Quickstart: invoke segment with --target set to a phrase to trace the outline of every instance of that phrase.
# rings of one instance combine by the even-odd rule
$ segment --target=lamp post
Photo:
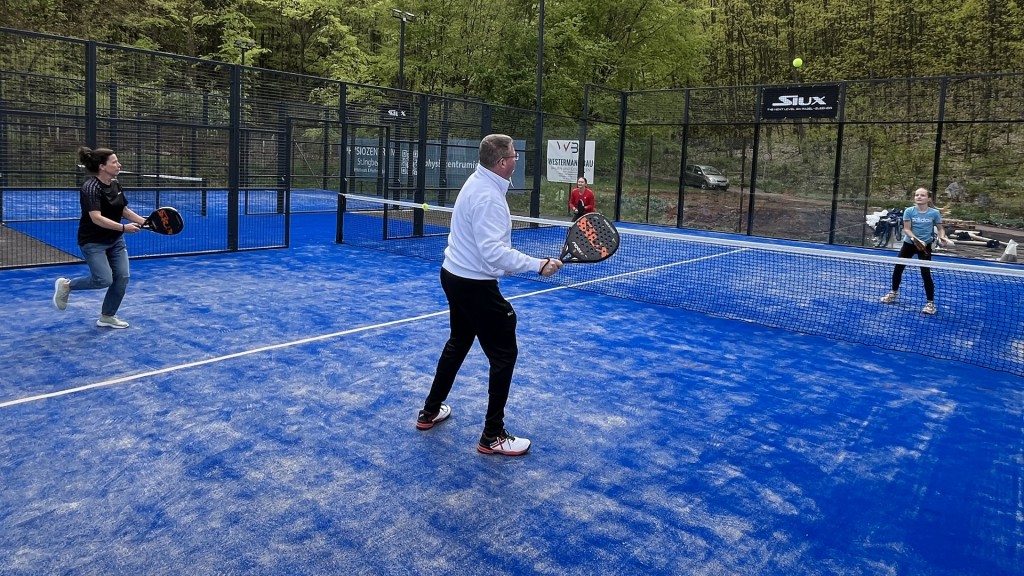
[[[538,50],[536,78],[536,111],[540,114],[542,107],[542,86],[543,54],[544,25],[545,11],[544,0],[540,0],[539,4],[538,25]]]
[[[392,16],[401,20],[400,37],[399,65],[398,82],[398,89],[404,89],[404,49],[406,25],[407,21],[415,21],[415,15],[409,12],[393,8],[391,10]]]
[[[241,51],[241,66],[244,67],[245,65],[245,60],[246,52],[250,49],[254,48],[256,46],[253,42],[242,40],[235,40],[234,45]]]

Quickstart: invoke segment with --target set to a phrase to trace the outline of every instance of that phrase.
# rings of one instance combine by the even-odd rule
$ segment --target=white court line
[[[408,323],[448,314],[447,310],[428,314],[341,331],[262,347],[136,374],[117,378],[82,386],[1,402],[0,409],[22,404],[53,398],[134,381],[149,377],[220,362],[264,352],[286,348],[377,329]],[[562,285],[509,297],[506,299],[511,300],[539,295],[547,293],[654,271],[727,255],[747,250],[739,249],[729,252],[707,256],[609,276],[567,285]]]

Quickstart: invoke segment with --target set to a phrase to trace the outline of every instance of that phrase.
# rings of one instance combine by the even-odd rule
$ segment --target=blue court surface
[[[486,402],[487,359],[474,347],[449,398],[453,417],[430,431],[413,426],[448,330],[436,263],[345,245],[309,242],[288,249],[132,261],[132,282],[120,313],[133,327],[118,332],[94,327],[102,292],[74,292],[66,312],[56,312],[50,301],[55,277],[85,274],[84,264],[0,272],[0,485],[0,575],[108,574],[385,574],[1016,575],[1024,572],[1024,379],[1002,372],[636,302],[514,277],[501,284],[519,314],[520,357],[505,420],[511,432],[534,440],[531,453],[515,459],[476,453]]]

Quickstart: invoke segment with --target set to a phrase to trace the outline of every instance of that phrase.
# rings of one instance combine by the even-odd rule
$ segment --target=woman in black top
[[[91,274],[73,279],[61,278],[56,280],[53,301],[58,310],[65,310],[71,290],[107,289],[97,326],[121,329],[129,327],[128,323],[118,318],[116,314],[124,296],[129,279],[129,261],[123,234],[138,232],[145,220],[130,209],[122,188],[116,178],[122,168],[114,151],[105,148],[93,149],[82,147],[78,151],[80,161],[91,175],[82,185],[80,199],[82,212],[78,232],[78,241]]]

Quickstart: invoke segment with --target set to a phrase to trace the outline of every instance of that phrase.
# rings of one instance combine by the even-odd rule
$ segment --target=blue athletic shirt
[[[905,221],[910,221],[913,234],[923,242],[928,243],[934,241],[934,226],[940,225],[942,221],[941,214],[937,209],[930,207],[924,212],[920,212],[916,206],[909,206],[905,211],[903,217]],[[912,243],[913,241],[910,236],[904,236],[904,243]]]

